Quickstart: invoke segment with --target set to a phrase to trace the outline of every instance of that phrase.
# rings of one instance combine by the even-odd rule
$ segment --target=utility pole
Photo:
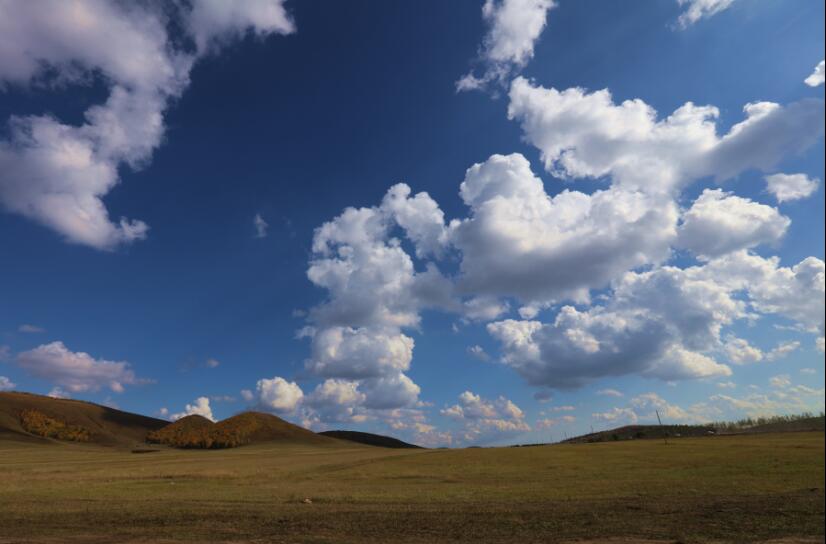
[[[663,427],[661,419],[658,410],[654,409],[657,416],[658,422],[661,428]],[[663,436],[665,445],[668,445],[667,437],[667,433],[663,430]]]

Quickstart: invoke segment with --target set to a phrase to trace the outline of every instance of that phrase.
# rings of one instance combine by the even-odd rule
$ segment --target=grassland
[[[603,541],[608,538],[695,542],[756,542],[779,538],[807,538],[822,541],[824,530],[824,433],[784,433],[780,434],[678,439],[668,445],[653,440],[515,448],[447,450],[394,450],[354,445],[261,444],[228,450],[165,450],[144,454],[80,443],[47,445],[0,440],[0,542],[105,542],[222,541],[320,543],[379,542],[562,542],[576,540]]]

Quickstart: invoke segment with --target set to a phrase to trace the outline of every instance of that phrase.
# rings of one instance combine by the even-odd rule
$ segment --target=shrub
[[[88,442],[91,437],[91,433],[86,429],[80,426],[70,425],[60,420],[33,409],[25,409],[20,412],[20,419],[22,427],[28,432],[39,436],[61,440],[83,442]]]

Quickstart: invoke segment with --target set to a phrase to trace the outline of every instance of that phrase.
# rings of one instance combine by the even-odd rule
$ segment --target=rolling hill
[[[216,423],[200,416],[188,416],[147,435],[147,441],[182,448],[200,448],[204,449],[227,448],[273,441],[319,445],[335,445],[338,441],[328,437],[322,436],[270,414],[252,411],[241,413]]]
[[[147,434],[168,425],[167,421],[131,413],[79,400],[61,399],[21,392],[1,392],[0,397],[0,439],[47,443],[54,439],[93,443],[111,446],[132,446],[144,442]]]
[[[387,448],[404,449],[421,449],[421,446],[408,443],[392,437],[363,432],[338,430],[332,431],[324,431],[317,434],[329,437],[367,445]]]

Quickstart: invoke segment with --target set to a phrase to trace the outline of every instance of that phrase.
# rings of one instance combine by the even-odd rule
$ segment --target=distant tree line
[[[733,421],[716,422],[712,424],[713,427],[722,431],[730,432],[746,430],[756,427],[767,425],[780,424],[786,424],[810,420],[817,418],[823,419],[826,415],[822,412],[815,414],[811,412],[803,412],[799,414],[766,416],[761,416],[754,418],[748,417]]]

